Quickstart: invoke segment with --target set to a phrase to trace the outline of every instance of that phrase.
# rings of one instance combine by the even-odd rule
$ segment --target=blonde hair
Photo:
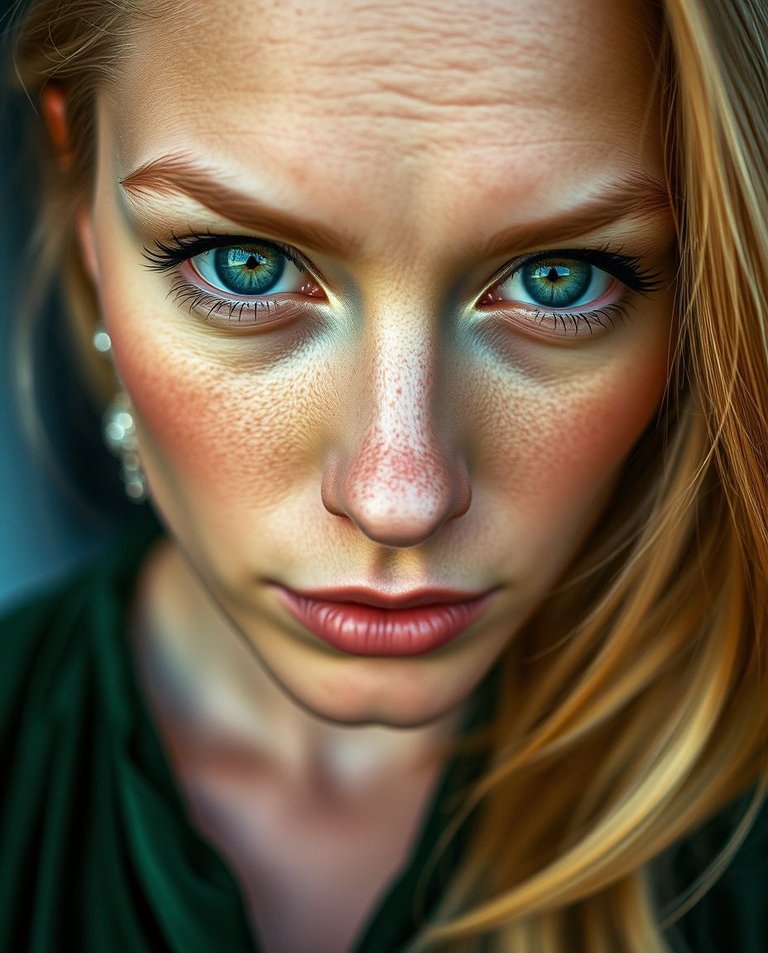
[[[488,757],[485,774],[467,791],[440,848],[472,812],[472,837],[432,920],[408,947],[409,953],[432,949],[462,951],[490,949],[512,953],[660,953],[669,949],[665,929],[713,884],[748,833],[768,786],[768,712],[764,682],[768,596],[768,385],[765,316],[768,311],[768,87],[768,13],[758,0],[666,0],[659,58],[660,94],[665,98],[670,187],[677,217],[680,258],[677,311],[679,323],[674,378],[659,418],[628,461],[618,493],[570,573],[498,661],[499,701],[493,722],[469,742]],[[138,5],[127,0],[38,0],[19,23],[15,46],[16,75],[31,95],[49,81],[66,84],[75,163],[67,173],[57,169],[49,150],[42,214],[51,269],[61,269],[80,338],[88,339],[96,318],[96,303],[68,230],[75,204],[89,186],[93,160],[94,90],[113,75]],[[735,798],[754,787],[753,798],[731,839],[665,919],[653,890],[653,860]]]

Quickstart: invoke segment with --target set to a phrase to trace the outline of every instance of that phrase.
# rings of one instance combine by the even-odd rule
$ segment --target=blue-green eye
[[[579,259],[553,256],[537,258],[518,267],[509,278],[497,287],[495,297],[533,307],[547,309],[567,309],[592,305],[602,297],[614,281],[614,277],[605,271]]]
[[[227,245],[209,249],[189,259],[190,263],[199,276],[215,289],[224,293],[242,296],[249,296],[300,291],[305,279],[300,269],[277,248],[265,243],[247,242],[239,245]]]

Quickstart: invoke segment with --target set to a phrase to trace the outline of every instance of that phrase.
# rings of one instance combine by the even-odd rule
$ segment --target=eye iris
[[[249,245],[223,247],[216,250],[214,256],[214,266],[217,277],[231,291],[242,295],[260,294],[270,290],[279,280],[286,267],[286,258],[276,250],[268,247],[248,244]]]
[[[592,279],[592,265],[572,259],[546,259],[524,265],[521,270],[522,283],[528,294],[539,303],[548,307],[570,307],[587,291]]]

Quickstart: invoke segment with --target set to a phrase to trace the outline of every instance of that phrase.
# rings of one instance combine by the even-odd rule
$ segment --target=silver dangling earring
[[[131,401],[125,391],[119,391],[107,407],[103,417],[102,430],[104,441],[107,447],[120,460],[122,481],[128,498],[134,503],[141,504],[147,499],[146,479],[143,473],[137,451],[138,447]],[[103,325],[98,325],[93,337],[93,346],[98,352],[107,357],[111,355],[111,341]]]

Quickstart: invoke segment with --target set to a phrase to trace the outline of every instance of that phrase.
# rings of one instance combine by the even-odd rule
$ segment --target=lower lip
[[[289,613],[320,639],[334,648],[345,653],[361,656],[413,656],[432,652],[453,640],[477,620],[485,610],[494,592],[466,602],[439,604],[399,609],[385,609],[354,603],[333,602],[306,598],[283,588],[277,588]]]

